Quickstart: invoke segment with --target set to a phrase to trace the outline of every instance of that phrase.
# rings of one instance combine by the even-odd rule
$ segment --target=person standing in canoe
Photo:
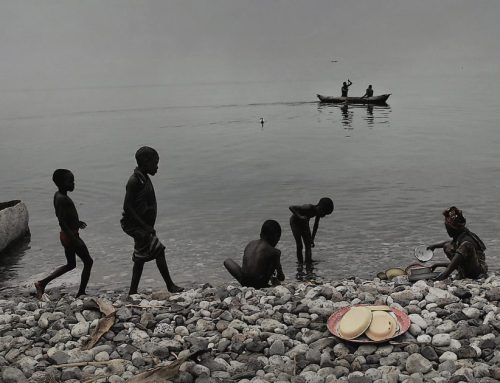
[[[361,97],[364,98],[372,97],[374,92],[373,91],[372,85],[369,85],[368,88],[367,87],[365,94]]]
[[[343,81],[343,87],[342,85],[341,91],[342,97],[348,97],[348,89],[352,84],[352,83],[348,78],[347,83]]]
[[[448,278],[453,271],[457,270],[459,279],[466,278],[477,279],[484,275],[489,271],[485,259],[485,253],[486,247],[480,238],[466,227],[466,220],[461,210],[453,206],[443,211],[445,227],[448,234],[452,239],[451,241],[445,241],[426,247],[431,251],[437,248],[442,248],[451,263],[437,263],[431,266],[432,271],[438,267],[446,266],[446,270],[437,276],[434,280],[442,280]]]

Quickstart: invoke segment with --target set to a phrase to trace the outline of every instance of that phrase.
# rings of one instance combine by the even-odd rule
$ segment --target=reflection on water
[[[345,129],[352,129],[353,113],[352,111],[349,111],[349,107],[348,104],[344,104],[341,108],[342,116],[342,125],[343,123]]]
[[[320,113],[327,112],[329,121],[330,120],[336,121],[338,114],[337,110],[340,110],[340,120],[344,129],[346,130],[350,130],[354,129],[354,126],[360,126],[356,122],[358,117],[365,121],[367,126],[372,128],[376,124],[389,124],[389,119],[391,111],[391,108],[388,104],[384,105],[378,105],[368,104],[364,105],[346,104],[332,104],[318,103],[318,110]],[[360,113],[365,110],[364,114]]]
[[[17,275],[17,265],[27,251],[31,248],[30,243],[30,237],[29,235],[18,241],[0,254],[0,287],[5,282],[16,277]]]
[[[373,126],[374,122],[373,107],[373,105],[367,104],[367,111],[366,120],[369,126]]]
[[[314,283],[320,281],[321,279],[322,278],[315,273],[316,267],[315,267],[318,263],[318,261],[312,261],[314,262],[304,264],[302,263],[297,263],[297,270],[296,279],[299,281],[306,281]]]

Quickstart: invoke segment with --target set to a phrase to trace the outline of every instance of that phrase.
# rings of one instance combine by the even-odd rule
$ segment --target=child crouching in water
[[[325,197],[326,198],[321,198],[317,205],[308,204],[304,205],[295,205],[288,207],[292,213],[290,220],[290,224],[293,235],[296,242],[297,260],[301,265],[304,261],[302,249],[305,247],[305,263],[312,263],[312,249],[319,224],[320,219],[332,213],[334,209],[333,201],[329,198]],[[309,220],[314,217],[315,219],[312,235],[309,224]]]

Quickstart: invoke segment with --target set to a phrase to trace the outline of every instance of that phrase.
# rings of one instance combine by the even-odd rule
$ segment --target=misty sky
[[[324,78],[365,77],[369,71],[371,78],[389,76],[393,73],[413,75],[453,73],[498,75],[500,64],[500,1],[440,0],[373,0],[351,1],[327,0],[134,0],[0,0],[0,89],[28,89],[42,87],[146,85],[228,81],[264,81],[319,80]]]

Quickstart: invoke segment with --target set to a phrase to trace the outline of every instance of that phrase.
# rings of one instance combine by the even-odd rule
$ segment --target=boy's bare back
[[[281,251],[273,247],[266,241],[262,239],[250,241],[244,251],[242,267],[243,273],[248,277],[259,277],[266,275],[272,275],[276,269],[280,259]]]

